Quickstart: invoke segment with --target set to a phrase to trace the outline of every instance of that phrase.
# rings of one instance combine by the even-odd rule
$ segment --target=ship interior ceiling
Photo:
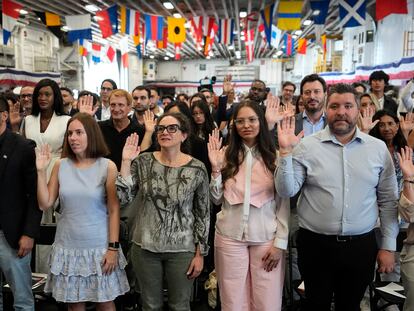
[[[28,8],[28,14],[19,18],[23,23],[36,25],[40,27],[44,26],[33,11],[45,11],[57,14],[61,16],[91,13],[92,17],[96,11],[108,8],[114,4],[122,5],[146,14],[161,15],[166,17],[178,14],[182,17],[189,19],[193,16],[210,16],[216,19],[235,18],[234,45],[224,45],[215,41],[213,49],[208,58],[217,59],[234,59],[239,52],[239,58],[245,58],[246,50],[244,46],[243,29],[255,29],[254,46],[254,58],[271,58],[278,49],[272,48],[265,49],[261,45],[262,39],[258,29],[261,22],[260,11],[270,4],[275,3],[277,8],[278,1],[266,0],[204,0],[172,0],[168,1],[174,6],[170,10],[165,8],[161,0],[156,1],[142,0],[137,1],[129,0],[116,1],[90,0],[86,1],[72,0],[61,1],[55,0],[18,0],[21,4]],[[323,31],[330,39],[342,37],[342,29],[339,25],[340,21],[338,14],[338,0],[331,0],[328,15]],[[309,0],[305,0],[302,9],[301,30],[292,31],[296,38],[315,38],[313,23],[309,23],[312,19],[314,13],[310,8]],[[197,49],[195,41],[188,26],[186,39],[181,50],[182,59],[202,59],[206,58],[201,49]],[[122,34],[117,34],[103,40],[97,21],[93,17],[92,22],[92,29],[93,41],[97,43],[103,43],[107,40],[111,43],[118,43]],[[167,56],[175,53],[173,44],[169,43],[167,49],[154,49],[151,53],[155,59],[163,59]],[[373,16],[375,9],[375,0],[370,0],[366,2],[367,13]],[[135,47],[130,39],[129,48],[132,53],[136,53]],[[149,58],[150,52],[145,49],[143,58]],[[241,18],[239,12],[246,12],[247,18]],[[141,25],[145,20],[141,18]],[[279,46],[283,45],[282,41]]]

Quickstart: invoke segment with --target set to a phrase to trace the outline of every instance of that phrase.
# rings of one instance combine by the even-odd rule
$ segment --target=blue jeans
[[[163,279],[164,273],[168,286],[168,302],[169,310],[176,311],[190,311],[190,303],[193,281],[188,279],[186,273],[195,254],[189,252],[167,253],[154,253],[143,249],[139,246],[133,243],[131,250],[131,258],[134,270],[141,288],[141,294],[143,305],[142,311],[159,311],[163,310]]]
[[[0,270],[2,270],[5,276],[5,280],[10,286],[14,299],[14,310],[30,311],[34,311],[34,300],[31,285],[31,269],[30,265],[31,257],[30,253],[21,259],[17,255],[17,250],[10,247],[5,238],[3,231],[0,230]]]

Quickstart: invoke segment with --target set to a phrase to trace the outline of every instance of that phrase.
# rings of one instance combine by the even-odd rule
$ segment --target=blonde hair
[[[115,89],[110,93],[109,100],[110,101],[112,97],[125,97],[127,100],[127,104],[130,106],[132,103],[132,98],[131,94],[127,91],[123,89]]]

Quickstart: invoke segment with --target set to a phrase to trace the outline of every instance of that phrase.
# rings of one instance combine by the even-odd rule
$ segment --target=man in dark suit
[[[42,215],[37,203],[37,175],[35,163],[35,143],[12,132],[6,128],[9,107],[5,98],[1,96],[0,101],[0,266],[14,296],[14,310],[34,311],[34,301],[31,286],[31,270],[30,265],[31,253],[34,243],[34,239],[39,234],[40,226],[40,220]]]
[[[379,70],[381,71],[376,71],[372,72],[369,78],[369,82],[371,89],[371,93],[374,95],[373,98],[379,108],[392,112],[397,115],[398,105],[392,98],[384,94],[385,86],[387,86],[389,81],[389,75],[384,72],[385,71]]]

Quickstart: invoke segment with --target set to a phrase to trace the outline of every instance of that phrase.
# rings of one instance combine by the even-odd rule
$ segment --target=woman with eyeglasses
[[[212,168],[212,176],[210,187],[212,201],[216,204],[222,204],[221,212],[217,214],[215,241],[215,264],[220,292],[222,310],[251,310],[264,311],[281,309],[285,259],[284,252],[287,248],[289,211],[288,200],[280,198],[275,188],[273,175],[276,165],[276,150],[272,143],[263,110],[256,102],[244,100],[235,108],[232,129],[227,147],[223,147],[217,130],[209,137],[208,152]]]
[[[131,208],[135,210],[133,225],[131,256],[133,267],[140,285],[143,305],[143,310],[163,310],[163,280],[165,275],[168,286],[168,304],[170,310],[190,310],[190,300],[193,281],[203,269],[203,258],[208,251],[209,205],[208,176],[204,164],[186,153],[186,146],[190,132],[189,120],[182,113],[167,113],[158,118],[155,130],[160,151],[139,154],[138,137],[135,133],[128,138],[123,150],[120,174],[116,183],[121,204],[132,202]]]
[[[61,156],[65,133],[68,122],[70,118],[64,111],[63,101],[60,89],[57,83],[50,79],[42,79],[36,86],[33,93],[33,102],[31,115],[25,117],[23,134],[27,138],[34,140],[37,146],[48,144],[51,149],[52,158],[47,168],[47,182],[49,180],[52,169],[55,163]],[[49,209],[43,213],[42,223],[53,223],[53,209]]]

